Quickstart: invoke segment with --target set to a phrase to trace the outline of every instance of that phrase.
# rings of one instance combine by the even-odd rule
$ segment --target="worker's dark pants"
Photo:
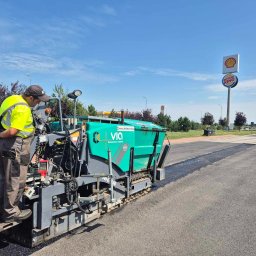
[[[19,214],[20,210],[18,206],[19,202],[24,191],[26,181],[27,173],[27,168],[29,163],[30,153],[30,146],[32,137],[24,139],[20,137],[12,137],[5,139],[0,139],[0,216],[3,218],[9,218]]]

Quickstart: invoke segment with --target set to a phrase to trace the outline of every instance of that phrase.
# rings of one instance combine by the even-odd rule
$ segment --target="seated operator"
[[[25,185],[26,184],[27,170],[30,158],[30,146],[35,130],[31,109],[42,101],[46,102],[51,98],[47,95],[46,95],[42,87],[37,85],[30,85],[22,95],[13,95],[6,98],[2,103],[0,107],[0,218],[0,222],[5,222],[20,221],[29,218],[32,213],[30,209],[25,209],[21,210],[18,205],[24,191]]]

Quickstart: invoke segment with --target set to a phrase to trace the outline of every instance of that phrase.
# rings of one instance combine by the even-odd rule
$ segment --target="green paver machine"
[[[107,118],[88,118],[87,126],[71,130],[65,129],[65,125],[61,124],[62,131],[54,131],[50,129],[40,113],[45,109],[41,107],[37,120],[37,132],[31,147],[31,162],[29,166],[26,189],[21,204],[25,207],[30,208],[33,213],[31,218],[21,223],[0,224],[0,230],[4,235],[26,246],[33,247],[45,241],[83,225],[99,217],[104,213],[121,205],[129,198],[149,189],[156,180],[164,179],[164,171],[163,166],[164,160],[169,150],[169,145],[162,146],[165,136],[165,129],[159,126],[149,122],[121,118],[117,119]]]

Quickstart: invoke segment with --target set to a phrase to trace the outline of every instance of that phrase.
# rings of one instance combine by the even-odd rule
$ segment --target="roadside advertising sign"
[[[238,80],[237,76],[232,74],[233,73],[229,73],[227,74],[223,77],[222,82],[223,85],[228,88],[232,88],[236,86],[238,84]]]
[[[231,55],[223,57],[223,74],[239,72],[239,55],[237,54],[233,55]]]

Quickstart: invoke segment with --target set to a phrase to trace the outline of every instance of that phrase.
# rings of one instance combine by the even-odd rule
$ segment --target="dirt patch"
[[[195,142],[200,141],[217,141],[215,142],[224,141],[222,142],[226,141],[235,140],[233,139],[237,137],[236,135],[224,135],[220,136],[206,136],[194,137],[186,138],[176,139],[172,139],[170,138],[169,140],[171,144],[179,144]],[[168,142],[168,140],[165,140],[164,143],[167,144]]]

